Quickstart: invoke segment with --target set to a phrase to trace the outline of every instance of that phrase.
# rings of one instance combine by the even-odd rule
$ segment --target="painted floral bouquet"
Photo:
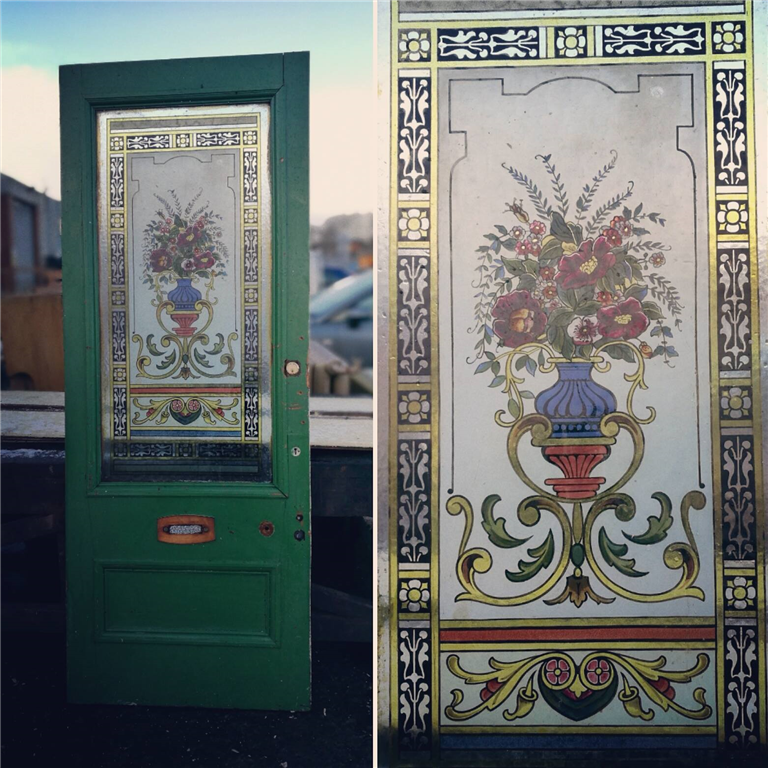
[[[223,233],[219,223],[221,216],[210,211],[207,203],[193,210],[202,193],[202,188],[183,210],[177,195],[173,190],[168,191],[171,202],[155,194],[162,206],[144,230],[143,247],[145,258],[143,282],[161,291],[161,286],[181,279],[200,278],[209,279],[226,274],[227,247],[222,240]]]
[[[670,342],[674,328],[681,328],[680,294],[666,277],[655,271],[665,265],[669,248],[651,235],[646,225],[665,227],[665,219],[657,212],[645,212],[642,203],[633,208],[626,205],[633,192],[634,182],[602,204],[593,208],[597,191],[616,165],[618,154],[614,151],[609,162],[581,190],[571,219],[568,193],[549,155],[538,155],[553,186],[555,207],[551,205],[533,180],[515,168],[502,164],[516,182],[522,186],[538,217],[532,220],[519,200],[507,205],[507,211],[517,220],[511,228],[500,224],[484,237],[490,242],[477,248],[480,263],[476,266],[474,324],[468,331],[480,337],[468,362],[479,362],[476,373],[492,370],[494,387],[504,383],[497,360],[499,347],[517,349],[528,345],[539,350],[538,360],[521,348],[516,362],[517,370],[525,368],[532,376],[545,360],[545,348],[564,360],[588,360],[604,347],[604,353],[614,359],[634,361],[630,343],[643,358],[661,358],[666,365],[678,354]],[[655,348],[645,339],[656,339]]]

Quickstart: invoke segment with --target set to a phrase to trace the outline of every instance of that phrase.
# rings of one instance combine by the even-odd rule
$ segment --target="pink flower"
[[[577,317],[568,325],[567,330],[568,334],[576,345],[593,344],[599,337],[597,318],[595,315],[584,317]]]
[[[514,348],[534,340],[543,334],[547,318],[538,301],[532,297],[528,291],[516,290],[497,299],[491,313],[494,318],[493,331],[499,338],[504,346]]]
[[[530,230],[533,234],[540,235],[544,234],[546,230],[545,225],[540,221],[536,220],[530,223]]]
[[[650,258],[650,262],[653,266],[657,268],[663,266],[666,261],[665,255],[661,252],[657,252],[652,254]]]
[[[636,338],[646,330],[649,324],[649,319],[642,310],[642,305],[637,299],[630,297],[619,302],[615,305],[600,308],[597,312],[598,329],[601,336],[611,339],[629,339]]]
[[[532,245],[529,239],[524,239],[526,240],[521,240],[516,243],[515,248],[516,252],[521,256],[526,256],[530,254],[532,249]]]
[[[181,262],[181,266],[184,271],[192,271],[196,269],[195,260],[192,258],[188,258]]]
[[[510,231],[513,237],[518,240],[522,239],[524,235],[524,231],[522,227],[516,226]]]
[[[615,256],[610,250],[610,246],[605,237],[600,236],[594,241],[586,240],[581,243],[578,251],[561,257],[555,279],[566,289],[573,289],[594,284],[607,273],[608,269],[615,264]]]

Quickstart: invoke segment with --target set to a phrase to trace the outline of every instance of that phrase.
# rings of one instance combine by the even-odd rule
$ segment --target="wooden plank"
[[[371,397],[322,397],[310,399],[310,438],[312,447],[346,449],[373,450],[373,405]],[[2,400],[2,418],[0,429],[4,443],[8,440],[50,440],[63,441],[65,434],[64,393],[54,392],[4,392]]]

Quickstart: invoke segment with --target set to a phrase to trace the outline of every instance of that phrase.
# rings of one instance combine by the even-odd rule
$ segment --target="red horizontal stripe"
[[[714,640],[716,636],[715,626],[677,626],[659,627],[635,626],[631,627],[554,628],[504,629],[481,628],[475,629],[444,629],[440,631],[440,642],[491,642],[560,641],[623,640]]]
[[[138,387],[132,386],[130,389],[131,394],[163,394],[169,396],[195,394],[241,394],[241,388],[237,387],[187,387],[175,389],[156,387]]]

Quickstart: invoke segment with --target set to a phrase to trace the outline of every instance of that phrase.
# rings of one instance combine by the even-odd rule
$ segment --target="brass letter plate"
[[[191,515],[165,516],[157,520],[157,536],[159,541],[174,544],[198,544],[213,541],[215,537],[214,518],[209,516]]]

